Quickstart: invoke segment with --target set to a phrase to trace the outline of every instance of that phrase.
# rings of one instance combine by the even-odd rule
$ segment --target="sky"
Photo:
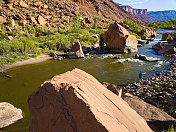
[[[123,5],[129,5],[134,8],[141,9],[148,9],[148,11],[156,11],[171,10],[176,10],[176,0],[113,0],[113,1]]]

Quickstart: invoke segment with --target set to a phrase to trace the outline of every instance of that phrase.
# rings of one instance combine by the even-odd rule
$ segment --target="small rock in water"
[[[12,105],[6,102],[1,102],[0,105],[0,128],[2,128],[14,123],[18,120],[22,119],[23,118],[21,109],[18,109]]]

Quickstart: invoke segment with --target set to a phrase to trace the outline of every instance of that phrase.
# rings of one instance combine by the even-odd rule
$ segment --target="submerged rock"
[[[29,131],[32,132],[38,132],[43,131],[50,132],[54,132],[58,131],[63,132],[128,132],[126,131],[135,132],[152,132],[152,131],[147,124],[144,119],[140,116],[122,99],[107,89],[92,76],[83,71],[78,69],[73,70],[60,75],[56,76],[49,80],[44,82],[35,92],[30,95],[28,100],[30,111],[31,124]]]
[[[146,61],[151,62],[156,62],[161,60],[158,58],[148,57],[145,55],[140,55],[136,54],[135,56],[137,59]]]
[[[109,31],[106,31],[103,37],[104,37],[104,41],[109,49],[114,52],[118,52],[127,53],[136,52],[138,51],[137,47],[137,43],[138,43],[137,39],[134,35],[130,35],[130,34],[125,28],[120,25],[116,23],[112,24],[111,24],[108,30]]]
[[[74,59],[80,58],[84,58],[84,55],[81,44],[79,43],[81,42],[74,42],[70,50],[68,56],[69,54],[69,58]]]
[[[19,120],[23,118],[21,109],[18,109],[12,105],[6,102],[1,102],[0,105],[0,128],[2,128],[14,123]]]

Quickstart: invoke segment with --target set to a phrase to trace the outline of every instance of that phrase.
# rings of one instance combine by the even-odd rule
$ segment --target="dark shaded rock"
[[[176,124],[176,120],[172,117],[170,116],[165,112],[156,107],[145,102],[136,96],[131,95],[127,93],[126,95],[125,93],[124,99],[130,106],[132,108],[147,121],[148,125],[156,132],[161,132],[163,130],[167,130],[173,123],[174,127]]]

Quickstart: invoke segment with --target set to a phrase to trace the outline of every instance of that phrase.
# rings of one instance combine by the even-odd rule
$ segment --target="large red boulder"
[[[28,100],[30,112],[31,123],[30,127],[29,132],[92,132],[152,132],[152,131],[147,124],[144,119],[140,116],[122,99],[107,89],[92,76],[83,71],[79,69],[74,69],[63,74],[55,76],[49,80],[44,82],[37,90],[30,95]]]
[[[137,46],[138,41],[137,40],[136,36],[132,35],[130,35],[130,34],[125,28],[120,25],[116,23],[112,24],[111,24],[108,30],[108,31],[105,32],[103,38],[104,36],[104,41],[109,49],[112,51],[117,52],[127,53],[136,52],[138,51]]]

